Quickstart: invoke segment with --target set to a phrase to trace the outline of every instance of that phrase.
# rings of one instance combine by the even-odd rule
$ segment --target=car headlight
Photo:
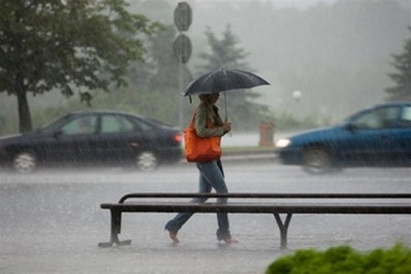
[[[276,147],[279,148],[283,148],[288,146],[289,144],[290,146],[291,141],[288,139],[281,139],[276,142]]]

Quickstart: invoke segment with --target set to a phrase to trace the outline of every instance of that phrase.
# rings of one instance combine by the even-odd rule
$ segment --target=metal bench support
[[[288,229],[292,216],[291,212],[290,214],[289,212],[286,216],[285,222],[283,223],[282,219],[279,213],[273,213],[274,216],[280,231],[281,243],[281,250],[283,250],[287,249],[287,239]]]
[[[127,240],[121,241],[118,239],[118,234],[122,233],[121,232],[121,223],[122,213],[120,210],[112,209],[110,210],[111,214],[111,232],[110,241],[108,242],[102,242],[97,245],[100,247],[110,247],[114,245],[115,244],[119,246],[124,245],[129,245],[131,244],[131,240]]]

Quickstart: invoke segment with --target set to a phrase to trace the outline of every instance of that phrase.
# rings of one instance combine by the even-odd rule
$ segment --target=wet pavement
[[[179,233],[181,244],[173,245],[164,230],[164,224],[175,214],[124,214],[121,239],[132,239],[132,245],[105,249],[97,247],[98,242],[109,240],[110,222],[109,211],[98,208],[101,202],[117,202],[122,195],[132,192],[196,192],[198,173],[193,166],[165,167],[153,173],[125,172],[117,169],[81,171],[57,170],[28,176],[1,174],[0,191],[0,274],[46,273],[177,273],[181,274],[204,273],[263,273],[268,265],[278,257],[301,248],[325,248],[346,243],[364,251],[379,247],[389,247],[399,241],[411,246],[411,216],[393,215],[294,215],[289,230],[289,250],[281,252],[278,228],[272,215],[244,214],[230,214],[231,232],[240,242],[233,246],[219,245],[215,238],[216,219],[214,214],[195,214]],[[315,177],[303,173],[299,168],[285,167],[270,163],[243,165],[226,165],[227,182],[231,192],[382,192],[411,193],[410,174],[410,169],[368,169],[348,170],[338,175]]]

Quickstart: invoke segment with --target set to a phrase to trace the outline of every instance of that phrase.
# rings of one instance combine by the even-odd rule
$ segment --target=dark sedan
[[[34,171],[39,165],[56,164],[88,166],[88,165],[135,166],[140,170],[149,171],[154,170],[159,164],[179,162],[182,158],[182,135],[180,129],[165,124],[148,118],[128,113],[112,111],[88,111],[71,113],[39,129],[29,133],[12,136],[7,136],[0,138],[0,161],[3,166],[11,166],[20,173],[29,173]]]
[[[376,166],[383,167],[411,167],[411,102],[407,103],[392,103],[380,104],[368,109],[363,110],[356,113],[337,126],[298,134],[287,139],[279,140],[276,144],[282,163],[288,165],[302,165],[306,171],[313,173],[324,173],[346,167]]]

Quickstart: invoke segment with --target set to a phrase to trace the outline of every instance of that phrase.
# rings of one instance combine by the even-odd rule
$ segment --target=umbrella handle
[[[223,94],[224,92],[224,96],[225,112],[225,120],[223,121],[228,122],[227,107],[226,93],[224,90]],[[230,130],[227,134],[230,136],[232,136],[232,132]]]
[[[226,93],[224,90],[223,94],[224,92],[224,96],[225,110],[225,121],[227,122],[228,121],[227,108],[227,106]]]

